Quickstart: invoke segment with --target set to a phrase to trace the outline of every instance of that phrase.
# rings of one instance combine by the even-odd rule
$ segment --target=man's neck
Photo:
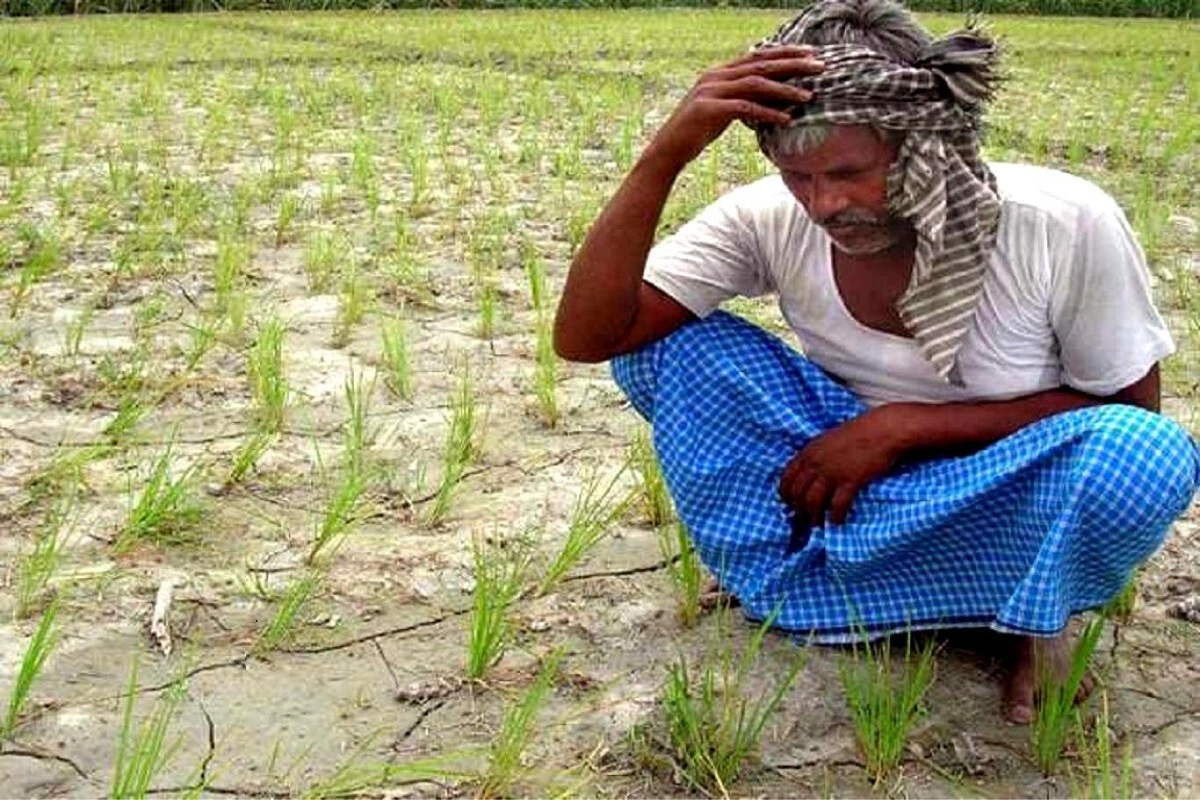
[[[884,250],[868,254],[851,254],[832,246],[833,262],[839,269],[876,275],[883,279],[890,278],[894,279],[903,278],[906,284],[911,273],[915,258],[916,240],[915,233],[910,229],[894,245]]]

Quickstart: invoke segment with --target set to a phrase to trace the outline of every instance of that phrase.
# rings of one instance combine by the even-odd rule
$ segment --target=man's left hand
[[[782,500],[798,511],[806,512],[811,525],[820,525],[828,518],[834,524],[844,524],[852,503],[860,490],[869,483],[887,473],[905,453],[901,430],[884,406],[867,412],[813,439],[788,463],[783,472],[779,489]]]

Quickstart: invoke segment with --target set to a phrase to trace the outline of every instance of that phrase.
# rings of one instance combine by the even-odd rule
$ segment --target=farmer
[[[1096,185],[1036,166],[985,163],[978,154],[981,118],[992,90],[996,54],[991,40],[974,29],[935,39],[893,0],[818,0],[748,54],[704,73],[656,134],[599,217],[572,263],[556,318],[555,345],[561,357],[584,362],[611,360],[616,381],[649,423],[674,502],[705,564],[751,616],[829,643],[920,628],[985,627],[1010,635],[1012,667],[1004,689],[1004,713],[1016,723],[1034,715],[1035,676],[1043,665],[1063,673],[1071,648],[1063,633],[1071,615],[1109,601],[1162,542],[1171,523],[1187,508],[1200,481],[1200,450],[1180,426],[1160,415],[1159,360],[1174,351],[1171,337],[1152,299],[1145,259],[1119,206]],[[656,246],[652,240],[665,202],[680,171],[736,120],[751,126],[778,174],[730,191]],[[717,307],[732,297],[773,294],[804,352]]]

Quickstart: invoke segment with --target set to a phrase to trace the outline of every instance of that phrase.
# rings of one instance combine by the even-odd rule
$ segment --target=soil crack
[[[90,777],[83,771],[81,767],[68,757],[57,754],[19,747],[5,746],[0,743],[0,757],[15,757],[28,758],[41,761],[52,761],[67,765],[82,779],[90,782]]]

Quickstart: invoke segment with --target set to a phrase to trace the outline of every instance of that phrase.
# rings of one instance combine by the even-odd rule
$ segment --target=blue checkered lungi
[[[1128,406],[1108,405],[1059,414],[1031,425],[975,454],[904,464],[860,491],[845,525],[819,524],[794,538],[792,510],[779,499],[778,484],[784,467],[809,440],[867,410],[855,395],[778,338],[737,317],[719,311],[611,364],[615,379],[653,429],[653,441],[678,513],[705,565],[756,620],[777,612],[776,626],[830,643],[918,628],[986,626],[1008,633],[1051,635],[1061,632],[1071,614],[1102,605],[1122,589],[1134,568],[1157,550],[1173,521],[1187,508],[1200,482],[1200,449],[1185,430],[1165,417]]]

